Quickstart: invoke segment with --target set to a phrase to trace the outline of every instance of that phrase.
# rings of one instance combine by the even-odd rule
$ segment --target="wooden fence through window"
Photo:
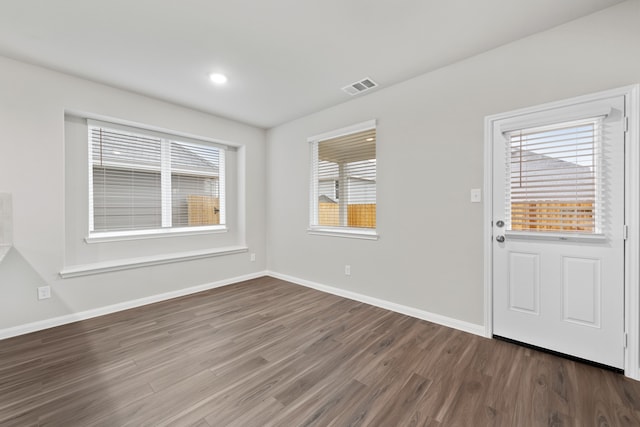
[[[559,231],[582,232],[594,232],[595,223],[594,212],[594,204],[592,201],[565,203],[560,203],[552,201],[529,201],[527,202],[513,202],[511,213],[511,229],[523,231]]]
[[[372,204],[352,204],[348,205],[347,216],[348,227],[372,228],[376,228],[376,203]],[[320,202],[319,204],[318,221],[319,225],[330,226],[340,226],[339,211],[339,207],[338,203],[332,203]]]
[[[214,197],[195,195],[187,195],[188,224],[190,226],[196,226],[215,225],[220,224],[219,203],[219,199]]]

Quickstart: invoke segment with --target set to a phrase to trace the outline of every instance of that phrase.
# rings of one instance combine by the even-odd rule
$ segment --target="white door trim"
[[[491,338],[493,333],[493,287],[492,219],[493,193],[492,177],[493,165],[493,128],[496,121],[550,109],[573,105],[621,95],[625,96],[625,108],[628,119],[628,128],[625,140],[625,221],[629,231],[628,237],[625,243],[625,327],[628,338],[624,364],[625,376],[636,380],[640,380],[640,236],[640,86],[638,84],[544,104],[485,117],[484,168],[484,191],[485,195],[483,236],[484,240],[484,308],[485,336]]]

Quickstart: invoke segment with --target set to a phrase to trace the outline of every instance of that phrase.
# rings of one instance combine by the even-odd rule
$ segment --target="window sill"
[[[61,278],[70,278],[111,272],[123,270],[177,262],[195,260],[205,258],[235,254],[247,252],[248,248],[243,246],[230,247],[183,252],[143,257],[100,262],[88,264],[66,267],[59,274]]]
[[[154,238],[172,237],[220,233],[224,233],[229,230],[224,226],[219,226],[215,228],[211,227],[198,227],[152,230],[146,230],[122,232],[112,232],[96,233],[85,238],[85,242],[90,244],[95,243],[111,242],[133,240],[149,239]]]
[[[581,234],[577,233],[573,234],[569,233],[541,232],[513,231],[507,230],[505,233],[506,239],[519,240],[564,241],[590,243],[588,242],[599,243],[607,240],[607,237],[603,234]]]
[[[329,227],[325,228],[310,228],[307,230],[308,234],[313,235],[317,235],[335,237],[349,238],[369,240],[378,240],[379,236],[375,229],[370,230],[366,230],[354,228],[332,228]]]

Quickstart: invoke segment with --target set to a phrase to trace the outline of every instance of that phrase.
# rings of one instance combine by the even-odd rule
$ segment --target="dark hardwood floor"
[[[267,277],[10,339],[0,341],[0,426],[13,426],[288,426],[640,426],[640,384],[619,374],[503,342],[483,338]]]

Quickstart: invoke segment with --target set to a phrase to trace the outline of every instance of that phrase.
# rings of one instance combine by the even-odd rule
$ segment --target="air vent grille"
[[[374,88],[379,85],[369,78],[366,78],[348,85],[342,88],[343,91],[352,96],[359,94]]]

